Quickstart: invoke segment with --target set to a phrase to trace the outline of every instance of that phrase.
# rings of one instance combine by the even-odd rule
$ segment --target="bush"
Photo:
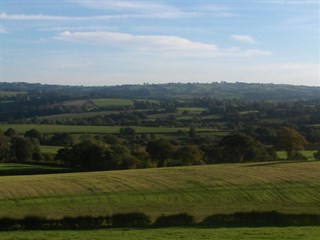
[[[119,227],[145,227],[150,225],[150,218],[146,215],[142,213],[128,213],[126,214],[115,214],[113,215],[111,220],[112,222],[112,227],[118,228]]]
[[[320,150],[318,150],[318,151],[314,153],[314,156],[315,160],[320,160]]]
[[[299,152],[297,152],[293,157],[291,160],[308,160],[308,158],[306,156]]]
[[[154,226],[161,227],[165,227],[184,226],[189,226],[195,224],[194,217],[186,213],[182,213],[180,214],[166,216],[164,215],[157,218],[154,224]]]
[[[241,212],[233,214],[226,215],[222,214],[218,215],[213,215],[206,218],[199,224],[206,227],[255,227],[276,226],[280,227],[285,226],[316,226],[320,225],[320,215],[304,214],[285,214],[274,211],[269,212]]]

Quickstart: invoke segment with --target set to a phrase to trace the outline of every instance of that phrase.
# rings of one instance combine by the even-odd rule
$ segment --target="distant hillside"
[[[201,97],[224,98],[233,98],[275,100],[293,100],[302,99],[319,98],[320,94],[320,87],[313,87],[288,85],[245,83],[238,83],[214,82],[212,83],[179,83],[157,84],[130,85],[108,86],[96,86],[92,87],[80,86],[46,85],[42,84],[16,83],[0,83],[0,90],[5,91],[30,93],[35,93],[58,94],[72,99],[79,98],[117,97],[120,98],[186,98]]]

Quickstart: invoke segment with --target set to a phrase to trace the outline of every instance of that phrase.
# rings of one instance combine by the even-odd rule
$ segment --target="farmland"
[[[137,229],[123,229],[101,230],[79,231],[40,231],[8,232],[3,232],[0,237],[0,240],[36,240],[40,239],[61,240],[71,240],[76,239],[81,240],[94,239],[123,240],[131,239],[130,240],[150,239],[157,240],[176,239],[199,240],[226,240],[224,239],[233,240],[239,239],[246,240],[277,239],[278,240],[318,240],[320,237],[320,227],[291,227],[283,228],[267,227],[265,228],[225,228],[213,229],[191,228],[175,228],[153,229],[145,229],[141,230]]]
[[[7,216],[20,218],[29,215],[34,215],[52,218],[60,218],[64,216],[78,216],[89,215],[96,216],[105,214],[134,212],[138,210],[155,218],[163,214],[172,214],[186,212],[194,216],[198,221],[209,215],[221,213],[233,213],[239,211],[270,211],[274,210],[286,213],[320,213],[320,194],[318,190],[320,186],[320,162],[270,162],[268,163],[234,164],[224,164],[205,166],[183,167],[154,169],[61,174],[25,176],[8,176],[0,178],[0,209],[1,217]]]

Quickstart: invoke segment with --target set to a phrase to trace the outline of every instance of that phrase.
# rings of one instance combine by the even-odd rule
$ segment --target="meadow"
[[[176,240],[180,239],[193,240],[244,240],[260,240],[264,239],[285,240],[316,240],[320,239],[320,227],[287,227],[283,228],[269,227],[264,228],[220,228],[216,229],[194,228],[174,228],[152,229],[115,229],[101,230],[79,231],[26,231],[2,232],[0,236],[0,240],[68,240],[72,240],[76,239],[81,240],[85,240],[89,239],[96,240],[102,239],[115,240],[139,240],[143,239],[162,240]]]
[[[267,162],[263,163],[231,164],[208,165],[204,166],[184,167],[97,172],[76,173],[24,176],[6,176],[0,177],[0,217],[9,216],[19,218],[30,215],[35,215],[50,218],[61,218],[65,216],[80,216],[89,215],[93,216],[108,215],[115,213],[142,212],[150,216],[154,219],[164,214],[173,214],[185,212],[195,216],[196,220],[200,221],[209,215],[227,213],[255,211],[277,211],[285,213],[307,213],[320,214],[320,162]]]

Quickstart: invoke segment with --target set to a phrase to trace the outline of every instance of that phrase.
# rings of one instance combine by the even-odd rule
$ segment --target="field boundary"
[[[202,227],[209,228],[232,227],[279,227],[302,226],[320,226],[320,215],[312,214],[286,214],[274,211],[268,212],[257,212],[239,212],[232,214],[216,214],[207,217],[200,222],[196,223],[193,216],[186,213],[171,215],[163,215],[159,217],[152,223],[149,216],[139,212],[135,213],[116,214],[104,216],[93,217],[91,216],[65,217],[61,219],[48,219],[35,216],[28,216],[22,219],[6,218],[0,218],[0,231],[33,230],[80,230],[95,229],[118,228],[140,228],[185,227]]]

